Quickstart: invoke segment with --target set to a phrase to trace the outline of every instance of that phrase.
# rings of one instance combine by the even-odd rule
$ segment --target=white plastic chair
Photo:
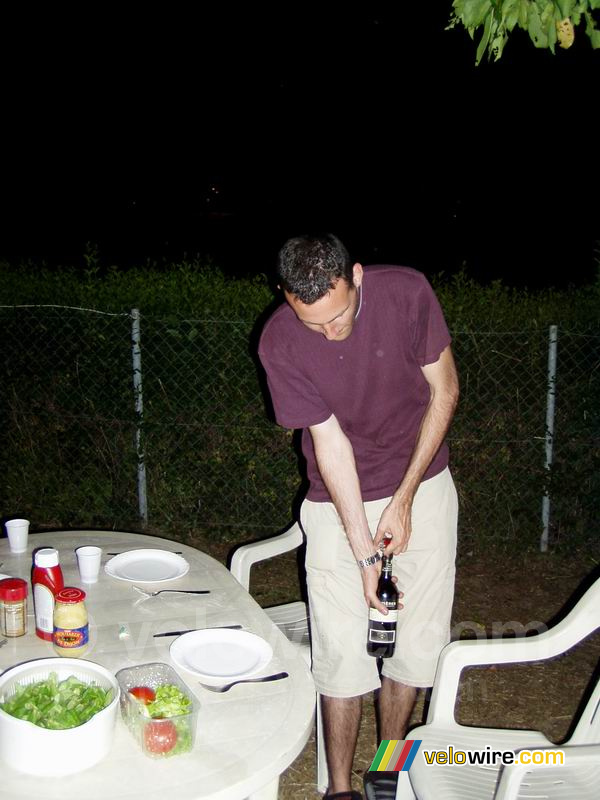
[[[285,553],[295,549],[302,545],[304,539],[302,531],[298,523],[294,523],[291,527],[281,534],[238,548],[233,555],[230,566],[230,571],[239,582],[249,591],[251,567],[256,563]],[[302,655],[310,666],[311,662],[308,610],[304,602],[298,601],[264,609],[266,613],[292,643],[298,647]],[[328,772],[323,738],[320,699],[317,698],[316,710],[317,728],[316,742],[317,754],[317,788],[322,794],[326,791],[328,784]]]
[[[571,737],[563,746],[556,746],[540,732],[462,726],[455,721],[454,711],[461,672],[465,667],[489,664],[533,662],[552,658],[567,651],[600,627],[600,578],[589,589],[569,614],[558,624],[540,635],[506,640],[457,641],[445,646],[438,663],[426,724],[410,731],[409,738],[423,741],[408,774],[410,781],[399,781],[397,800],[471,800],[511,800],[515,798],[551,798],[555,800],[585,800],[600,797],[600,682],[596,685]],[[450,745],[457,750],[509,750],[546,748],[565,751],[565,767],[545,767],[512,765],[504,768],[485,766],[457,765],[428,765],[423,757],[423,750],[444,750]]]

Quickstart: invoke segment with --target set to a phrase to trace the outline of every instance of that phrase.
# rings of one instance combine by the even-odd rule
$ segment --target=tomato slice
[[[155,692],[152,688],[143,686],[134,687],[128,691],[133,695],[137,699],[145,704],[147,704],[155,700],[156,696]]]
[[[169,719],[157,720],[148,721],[144,728],[144,743],[147,751],[154,754],[165,754],[171,751],[175,746],[177,742],[177,731],[175,726]]]

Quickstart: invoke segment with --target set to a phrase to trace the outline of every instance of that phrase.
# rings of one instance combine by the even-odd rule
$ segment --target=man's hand
[[[389,539],[385,549],[387,555],[398,555],[406,551],[412,530],[411,518],[412,508],[412,502],[403,501],[393,498],[384,510],[381,516],[374,541],[377,547],[385,539]]]
[[[364,596],[368,606],[376,609],[386,616],[389,610],[381,603],[377,597],[377,586],[381,570],[381,561],[371,566],[361,569],[361,575],[363,583]],[[395,575],[392,579],[394,583],[398,583]],[[404,607],[399,601],[398,610]],[[398,592],[399,598],[404,596],[402,592]]]

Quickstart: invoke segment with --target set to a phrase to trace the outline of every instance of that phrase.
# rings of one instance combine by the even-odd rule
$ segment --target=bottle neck
[[[385,556],[384,554],[382,561],[382,573],[386,575],[391,576],[392,568],[392,556]]]

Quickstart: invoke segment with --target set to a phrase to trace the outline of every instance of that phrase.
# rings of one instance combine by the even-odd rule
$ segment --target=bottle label
[[[49,588],[42,584],[36,583],[34,587],[34,599],[36,627],[45,633],[52,634],[53,626],[54,594]]]
[[[0,604],[0,633],[5,636],[14,637],[26,634],[26,614],[24,601],[12,603]]]
[[[389,630],[383,630],[374,628],[370,628],[368,638],[369,642],[380,644],[391,644],[395,643],[396,637],[396,633],[395,629]]]
[[[83,646],[87,644],[89,639],[89,628],[87,624],[79,628],[67,629],[54,626],[53,631],[53,642],[55,646],[67,649],[75,649]]]
[[[370,608],[369,613],[369,620],[374,622],[387,623],[396,623],[398,616],[398,611],[393,609],[389,609],[387,615],[384,615],[375,608]]]

